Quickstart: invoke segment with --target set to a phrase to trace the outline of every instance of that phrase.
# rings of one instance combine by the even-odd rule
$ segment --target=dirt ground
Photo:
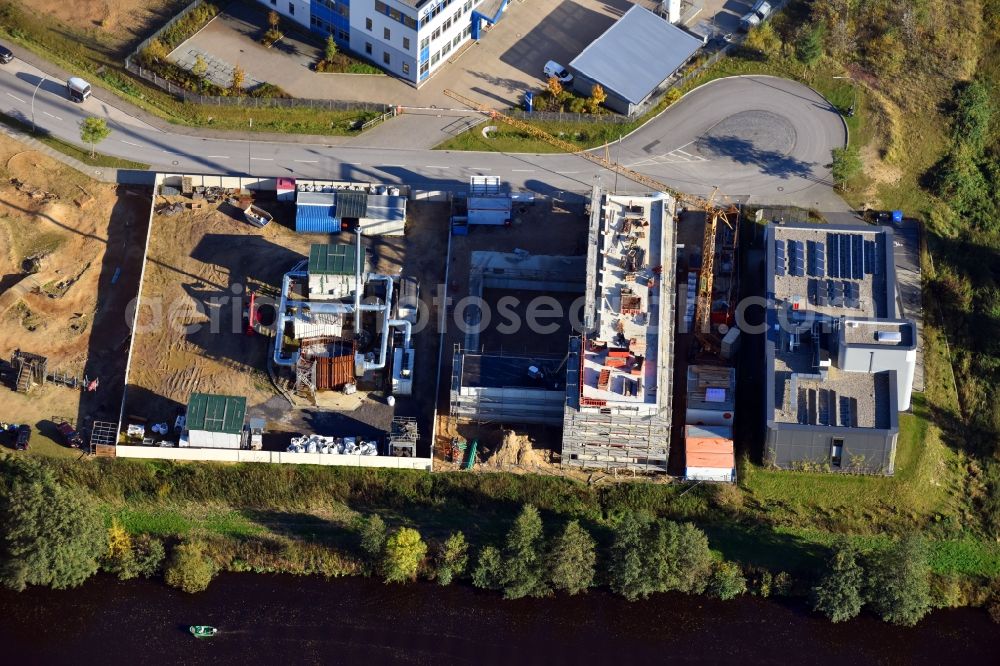
[[[188,0],[24,0],[24,5],[35,13],[48,15],[75,29],[95,33],[101,40],[117,49],[124,49],[144,39],[180,9],[188,4]]]
[[[97,182],[6,137],[0,136],[0,355],[5,384],[0,389],[0,420],[35,425],[42,437],[33,439],[31,448],[46,447],[45,438],[56,439],[56,419],[64,419],[82,426],[91,418],[117,418],[128,340],[127,304],[135,295],[149,209],[148,195],[141,189],[131,190]],[[16,348],[48,357],[48,369],[80,378],[86,376],[100,378],[100,388],[93,394],[54,385],[38,387],[27,396],[12,392],[8,360]]]
[[[275,222],[262,229],[247,225],[239,210],[227,204],[154,217],[125,414],[159,422],[171,422],[195,391],[246,396],[250,413],[266,418],[272,436],[264,438],[267,448],[284,449],[292,435],[313,432],[321,434],[372,436],[388,429],[393,415],[416,416],[423,436],[430,437],[437,358],[437,336],[434,327],[416,327],[413,339],[417,354],[414,370],[415,388],[413,398],[398,398],[394,409],[384,403],[384,386],[346,398],[322,393],[314,406],[297,399],[294,408],[274,387],[266,369],[273,339],[262,335],[246,336],[243,312],[248,291],[277,296],[283,274],[307,257],[310,244],[324,242],[353,242],[353,236],[303,235],[293,231],[294,207],[264,196],[254,202],[274,213]],[[405,237],[364,237],[370,271],[415,276],[429,295],[443,278],[448,208],[443,204],[413,203],[409,208]],[[421,454],[428,454],[429,440]],[[177,196],[170,201],[188,201]]]

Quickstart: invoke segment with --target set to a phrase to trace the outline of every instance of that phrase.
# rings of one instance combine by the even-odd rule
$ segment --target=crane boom
[[[656,191],[667,193],[684,206],[702,211],[706,214],[702,261],[695,312],[695,333],[706,347],[714,347],[710,335],[716,237],[719,219],[732,229],[728,216],[738,211],[732,203],[722,206],[714,202],[718,188],[707,198],[679,191],[668,185],[604,157],[579,148],[575,145],[552,135],[538,128],[446,88],[444,94],[492,119],[500,121],[566,152],[571,153]]]

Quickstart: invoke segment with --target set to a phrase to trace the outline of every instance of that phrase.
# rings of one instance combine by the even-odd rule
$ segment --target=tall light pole
[[[249,118],[248,143],[248,177],[252,175],[251,172],[251,150],[252,142],[251,144],[252,124],[252,118]]]
[[[39,89],[42,84],[46,79],[44,75],[42,75],[32,94],[31,101],[32,129],[32,135],[36,134],[36,128],[34,106],[35,97]]]

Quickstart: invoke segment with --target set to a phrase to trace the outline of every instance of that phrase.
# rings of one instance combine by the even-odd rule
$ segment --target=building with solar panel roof
[[[893,474],[899,428],[898,413],[909,409],[916,362],[917,337],[915,322],[901,317],[897,304],[892,228],[883,227],[794,223],[770,226],[767,231],[767,326],[765,346],[766,410],[765,463],[784,469],[827,469],[841,472]]]

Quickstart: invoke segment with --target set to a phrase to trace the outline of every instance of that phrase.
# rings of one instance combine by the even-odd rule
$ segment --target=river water
[[[661,595],[645,602],[629,603],[602,591],[577,597],[507,602],[494,595],[463,586],[442,588],[429,584],[390,586],[360,578],[325,581],[313,578],[230,574],[219,576],[203,594],[187,595],[151,581],[122,582],[101,576],[72,591],[31,590],[22,594],[0,591],[0,653],[7,664],[161,664],[323,664],[384,663],[442,664],[458,663],[573,664],[601,662],[615,666],[635,663],[730,662],[780,664],[940,663],[969,664],[998,662],[995,648],[1000,630],[981,610],[964,609],[935,612],[913,629],[893,628],[870,616],[837,626],[807,613],[801,604],[746,598],[728,602],[678,595]],[[221,633],[213,639],[196,640],[187,633],[189,623],[217,625]]]

